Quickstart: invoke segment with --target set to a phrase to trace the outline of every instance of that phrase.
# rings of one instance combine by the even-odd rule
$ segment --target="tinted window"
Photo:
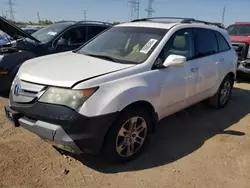
[[[88,26],[88,35],[87,33],[88,38],[87,36],[88,40],[89,40],[97,35],[106,29],[107,29],[107,27],[99,26]]]
[[[225,51],[230,50],[230,47],[227,41],[226,40],[220,33],[216,32],[215,31],[217,39],[219,47],[219,51],[221,52]]]
[[[60,40],[61,38],[66,40],[69,45],[72,44],[70,45],[74,44],[78,44],[86,42],[86,27],[82,26],[80,27],[75,27],[70,29],[63,33],[61,37],[60,36]]]
[[[160,59],[161,63],[170,55],[174,54],[175,55],[180,55],[184,56],[188,59],[190,59],[194,57],[194,45],[193,34],[192,29],[183,29],[178,31],[170,37],[170,38],[163,49],[160,55]],[[160,63],[159,61],[158,63]]]
[[[216,38],[214,33],[212,30],[204,29],[195,29],[195,33],[196,49],[196,55],[197,57],[201,57],[217,53],[218,51],[218,47]]]

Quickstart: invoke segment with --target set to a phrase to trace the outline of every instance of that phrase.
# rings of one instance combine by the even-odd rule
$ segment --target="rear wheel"
[[[209,105],[210,105],[217,108],[221,108],[225,107],[228,102],[229,99],[231,95],[233,84],[234,81],[232,77],[228,75],[228,76],[225,77],[218,90],[216,94],[208,100]]]
[[[106,137],[106,140],[104,144],[104,147],[102,151],[102,156],[105,161],[110,163],[122,163],[134,159],[140,155],[149,140],[149,136],[151,125],[151,120],[148,112],[143,109],[139,108],[131,108],[122,112],[121,116],[117,120],[111,127]]]

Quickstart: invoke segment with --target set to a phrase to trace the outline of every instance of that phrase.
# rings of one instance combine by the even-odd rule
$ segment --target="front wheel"
[[[103,150],[102,151],[102,156],[105,161],[110,163],[122,163],[133,159],[139,156],[148,142],[149,140],[149,136],[151,125],[151,120],[149,114],[144,109],[138,108],[131,108],[122,112],[121,116],[115,122],[111,127],[106,137],[106,141],[105,141]]]
[[[225,107],[228,102],[231,95],[232,90],[233,86],[233,81],[232,77],[228,76],[226,76],[220,86],[216,94],[208,100],[208,103],[212,106],[217,108],[221,108]]]

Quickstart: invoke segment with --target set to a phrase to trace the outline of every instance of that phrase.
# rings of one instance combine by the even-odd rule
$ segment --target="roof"
[[[250,25],[250,22],[235,22],[235,25]]]
[[[170,17],[156,17],[152,18],[145,18],[134,20],[128,23],[119,24],[118,26],[125,27],[129,26],[132,27],[147,27],[156,28],[169,29],[174,26],[178,24],[188,24],[188,25],[192,24],[192,26],[197,26],[201,27],[202,26],[207,27],[207,28],[212,26],[218,28],[224,28],[224,25],[220,23],[216,23],[198,20],[196,20],[192,18],[188,18]]]
[[[161,23],[146,21],[142,21],[144,22],[133,22],[123,23],[115,26],[113,27],[118,27],[116,26],[121,27],[143,27],[156,28],[169,29],[179,23]]]
[[[87,21],[63,21],[53,23],[55,24],[62,24],[67,25],[84,24],[82,25],[87,24],[100,25],[107,26],[111,26],[111,24],[107,22],[95,21],[89,20],[85,20]]]

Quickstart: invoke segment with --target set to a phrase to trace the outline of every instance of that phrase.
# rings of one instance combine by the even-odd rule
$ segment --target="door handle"
[[[220,62],[224,62],[224,58],[222,58],[221,57]]]
[[[196,66],[191,68],[191,72],[197,72],[199,68]]]

